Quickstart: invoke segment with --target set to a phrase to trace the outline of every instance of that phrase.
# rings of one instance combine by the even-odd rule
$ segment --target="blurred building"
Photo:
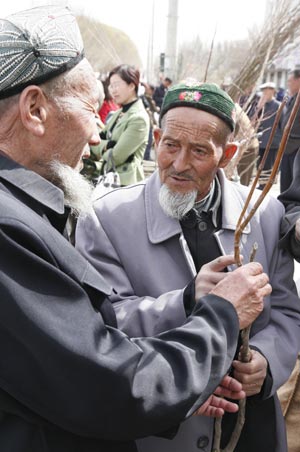
[[[275,83],[277,89],[281,87],[282,88],[287,88],[287,83],[286,85],[288,73],[292,70],[296,69],[300,69],[300,40],[298,37],[298,43],[289,45],[269,64],[264,76],[263,82],[271,81]]]

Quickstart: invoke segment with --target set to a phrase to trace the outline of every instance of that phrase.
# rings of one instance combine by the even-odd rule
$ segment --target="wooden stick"
[[[242,233],[256,212],[261,203],[262,203],[273,184],[279,169],[280,164],[287,142],[291,129],[295,120],[296,115],[300,105],[300,89],[298,94],[288,121],[284,129],[272,171],[268,181],[254,205],[249,214],[245,217],[246,210],[249,205],[256,186],[257,182],[259,176],[254,179],[243,209],[237,223],[234,240],[235,259],[238,266],[241,266],[240,255],[240,241]],[[213,447],[213,452],[233,452],[237,444],[241,434],[245,420],[245,415],[246,399],[242,399],[239,403],[239,410],[236,424],[228,444],[224,449],[220,449],[221,433],[221,420],[217,419],[215,423],[215,435]],[[242,343],[241,356],[241,361],[248,362],[251,355],[249,344],[249,338],[251,325],[241,332]],[[268,151],[274,136],[283,107],[282,106],[280,113],[277,114],[272,128],[271,135],[268,141],[267,147]],[[252,249],[251,258],[254,258],[255,253]],[[261,165],[260,171],[263,166]],[[264,156],[264,162],[266,157]]]
[[[235,258],[237,265],[241,266],[240,259],[240,250],[239,245],[241,236],[243,231],[250,221],[270,190],[276,178],[279,168],[285,149],[290,132],[300,105],[300,89],[288,121],[284,129],[282,137],[273,167],[268,181],[247,217],[244,218],[247,207],[248,207],[257,183],[259,176],[255,178],[247,198],[243,209],[237,224],[236,233],[235,231],[234,250]],[[274,130],[277,125],[279,118],[277,114],[276,116],[271,134],[275,133]],[[266,151],[270,149],[270,139],[269,139]]]
[[[213,447],[212,452],[233,452],[237,444],[243,427],[245,422],[246,399],[239,400],[239,409],[235,426],[230,439],[225,449],[221,450],[221,446],[222,422],[222,418],[218,418],[215,420],[214,439]],[[242,344],[246,347],[242,349],[240,355],[240,360],[243,362],[250,362],[251,358],[251,352],[249,346],[249,340],[251,325],[241,331]],[[252,248],[250,256],[250,263],[254,260],[255,256],[258,246],[256,242],[255,242]]]
[[[276,132],[281,115],[284,107],[286,103],[286,99],[284,99],[278,110],[274,120],[273,126],[269,137],[263,157],[258,167],[256,175],[252,184],[248,195],[241,213],[236,226],[236,230],[240,230],[239,229],[241,225],[247,209],[251,200],[257,184],[262,171]],[[234,249],[235,259],[238,266],[241,266],[240,256],[239,251],[239,247],[240,235],[237,240],[235,238],[235,244]],[[246,225],[245,224],[242,230],[243,230]]]

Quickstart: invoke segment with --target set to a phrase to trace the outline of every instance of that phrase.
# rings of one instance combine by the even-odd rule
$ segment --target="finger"
[[[265,273],[260,273],[262,274],[255,275],[255,280],[258,288],[262,288],[266,286],[269,282],[269,278],[267,274]]]
[[[245,386],[247,385],[262,384],[265,378],[265,375],[261,372],[249,375],[250,374],[239,373],[235,371],[234,370],[234,375],[241,383],[243,387],[244,392],[245,390]]]
[[[261,287],[262,294],[261,292],[262,297],[265,297],[271,294],[272,292],[272,287],[269,283],[267,284],[262,288]]]
[[[219,408],[211,407],[213,406],[208,406],[205,411],[202,412],[199,408],[193,415],[196,416],[204,416],[208,417],[221,418],[224,414],[225,413],[223,409]]]
[[[234,412],[238,411],[238,405],[235,403],[219,397],[218,397],[214,395],[213,396],[210,403],[210,407],[213,407],[221,409],[227,412]]]
[[[223,409],[219,408],[211,407],[209,407],[206,416],[208,416],[216,418],[222,418],[224,414],[225,414]]]
[[[242,389],[239,391],[229,391],[228,389],[220,387],[219,387],[215,390],[215,394],[219,396],[226,397],[230,399],[236,400],[240,400],[245,398],[246,394],[244,389]]]
[[[215,393],[216,395],[229,398],[231,399],[238,400],[245,398],[245,394],[246,396],[244,389],[242,389],[238,391],[231,391],[221,386],[220,386],[216,388]]]
[[[235,260],[234,255],[226,255],[224,256],[220,256],[207,264],[205,264],[205,268],[206,267],[212,271],[216,272],[220,272],[224,270],[227,267],[231,265],[235,264]]]
[[[234,368],[237,372],[239,372],[251,375],[252,374],[266,374],[268,365],[268,363],[266,359],[262,354],[255,350],[250,350],[251,355],[251,359],[249,362],[245,363],[242,362],[237,360],[234,360],[232,364]]]
[[[199,415],[213,417],[221,417],[223,416],[225,412],[233,413],[238,411],[238,407],[239,408],[237,404],[215,396],[211,396],[209,403],[205,404],[207,406],[203,407],[205,406],[200,407],[197,411],[195,411],[194,415]]]
[[[224,272],[220,271],[221,272],[213,271],[207,268],[205,270],[203,266],[198,274],[196,278],[196,283],[199,285],[205,285],[211,288],[212,288],[219,282],[226,277],[229,273]]]
[[[251,375],[255,374],[260,371],[256,364],[258,364],[251,361],[248,363],[244,363],[240,361],[234,360],[232,364],[233,368],[235,369],[235,373],[238,374],[247,375]],[[241,381],[239,377],[237,381]],[[236,375],[235,378],[237,378]]]
[[[220,386],[226,387],[228,389],[232,391],[239,391],[243,388],[242,387],[239,381],[238,381],[234,378],[228,375],[225,375],[220,384]]]
[[[259,368],[257,368],[257,366],[250,365],[249,367],[245,366],[246,363],[241,363],[237,361],[233,363],[234,372],[233,374],[236,379],[243,384],[246,383],[250,383],[262,378],[266,375],[266,373],[265,369]]]
[[[263,272],[263,268],[261,264],[258,262],[252,262],[245,264],[241,267],[239,267],[238,271],[247,271],[248,273],[249,274],[253,276],[261,274]]]
[[[253,384],[244,385],[244,389],[247,396],[247,397],[258,394],[261,392],[262,384],[256,383],[251,383]]]

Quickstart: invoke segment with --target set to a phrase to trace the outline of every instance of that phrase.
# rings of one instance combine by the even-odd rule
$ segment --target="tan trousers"
[[[294,369],[288,381],[278,390],[278,394],[282,409],[285,420],[287,433],[288,447],[288,452],[300,452],[300,440],[299,436],[300,424],[300,355],[299,355]]]

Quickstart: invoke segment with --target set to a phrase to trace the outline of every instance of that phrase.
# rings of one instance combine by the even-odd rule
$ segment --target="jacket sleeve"
[[[229,367],[235,351],[238,333],[238,321],[234,308],[225,300],[212,296],[204,297],[194,309],[193,313],[182,326],[151,338],[129,338],[122,332],[104,324],[101,312],[97,312],[82,284],[73,277],[72,273],[61,267],[58,256],[71,255],[70,268],[76,265],[76,250],[67,253],[69,245],[57,241],[57,232],[49,228],[44,235],[33,225],[5,217],[0,224],[0,279],[1,301],[0,332],[0,389],[35,414],[71,432],[89,437],[117,440],[125,440],[149,435],[169,428],[191,414],[214,390]],[[99,300],[103,301],[103,294],[99,293]]]
[[[298,218],[300,218],[300,194],[299,190],[300,178],[300,152],[297,152],[294,163],[294,170],[293,179],[291,184],[289,188],[284,192],[280,194],[278,198],[283,204],[286,210],[285,214],[282,220],[281,227],[281,237],[280,244],[281,248],[289,251],[298,262],[300,262],[300,243],[296,242],[294,237],[295,233],[295,225]]]
[[[144,117],[140,115],[136,114],[130,116],[125,128],[120,135],[117,140],[116,137],[118,124],[113,131],[112,137],[111,139],[116,141],[116,143],[112,149],[112,153],[115,165],[118,166],[122,164],[127,160],[129,156],[136,153],[141,147],[145,147],[146,143],[148,139],[149,127],[149,118],[147,114]],[[103,160],[107,162],[108,156],[108,151],[103,153]]]
[[[268,261],[268,269],[265,269],[269,275],[272,291],[271,296],[266,300],[264,309],[266,314],[262,319],[258,318],[253,327],[253,333],[249,343],[260,351],[268,361],[271,374],[273,380],[273,384],[269,395],[274,393],[288,378],[294,366],[299,349],[300,343],[300,301],[298,297],[296,288],[293,278],[294,267],[293,260],[287,251],[280,249],[277,245],[277,237],[279,237],[280,222],[283,212],[283,210],[276,200],[272,198],[270,205],[260,216],[260,221],[264,237],[265,248]],[[269,227],[270,217],[270,212],[272,212],[272,231],[271,233]]]
[[[184,306],[184,288],[166,292],[155,298],[150,296],[137,296],[118,254],[108,234],[104,229],[100,221],[101,211],[83,218],[79,218],[76,229],[76,247],[85,258],[101,273],[114,289],[110,299],[113,304],[117,317],[119,328],[130,336],[150,336],[180,325],[186,320],[186,314]]]
[[[293,124],[290,133],[285,149],[285,154],[289,154],[299,149],[300,145],[300,111],[298,110]],[[288,106],[286,111],[281,117],[279,124],[279,128],[282,134],[288,121],[292,111],[296,98],[296,94],[292,103]]]

